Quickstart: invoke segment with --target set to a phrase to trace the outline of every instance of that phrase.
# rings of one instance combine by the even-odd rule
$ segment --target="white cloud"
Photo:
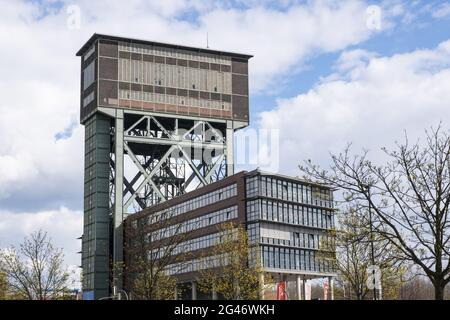
[[[300,174],[296,167],[308,158],[323,165],[329,164],[329,151],[337,152],[343,149],[347,142],[353,142],[355,149],[363,147],[370,149],[374,157],[379,159],[380,147],[392,145],[395,139],[402,140],[405,128],[413,138],[423,136],[423,129],[438,125],[441,119],[448,129],[450,122],[450,115],[448,111],[450,95],[450,40],[440,44],[437,48],[430,50],[420,50],[388,57],[377,57],[364,51],[353,51],[342,54],[336,73],[325,79],[307,92],[290,99],[279,100],[276,109],[262,114],[260,120],[260,126],[264,128],[275,128],[280,130],[280,166],[285,173]]]
[[[282,10],[262,6],[264,2],[256,3],[252,7],[236,9],[226,2],[216,1],[195,1],[191,2],[173,1],[132,1],[123,6],[123,2],[115,2],[95,1],[81,0],[77,2],[81,9],[81,32],[86,34],[86,30],[129,36],[166,42],[173,42],[202,47],[206,47],[206,35],[208,31],[210,48],[254,54],[251,64],[251,87],[254,91],[266,89],[276,77],[281,75],[297,64],[301,64],[310,56],[316,53],[332,52],[366,40],[374,31],[367,28],[366,1],[349,0],[344,2],[332,0],[307,2],[307,4],[294,4]],[[177,19],[190,10],[195,10],[198,18],[195,22]],[[126,21],[126,23],[117,23],[117,21]]]
[[[346,51],[342,53],[336,62],[334,68],[339,72],[330,76],[330,81],[334,77],[339,76],[346,74],[352,78],[359,78],[359,71],[363,70],[368,61],[369,61],[378,55],[375,53],[360,49],[354,49],[356,50]]]
[[[0,87],[5,91],[0,102],[0,198],[8,208],[27,205],[19,200],[25,193],[36,207],[46,209],[65,204],[73,208],[81,205],[83,162],[83,128],[77,124],[70,139],[56,141],[55,136],[71,127],[78,118],[79,94],[79,58],[73,55],[94,32],[101,32],[199,46],[205,45],[205,34],[209,31],[211,47],[219,49],[248,52],[256,55],[251,64],[251,83],[253,91],[265,89],[278,77],[288,72],[293,67],[304,64],[308,57],[316,53],[335,51],[367,39],[372,32],[366,28],[365,2],[361,1],[317,1],[293,5],[282,10],[258,5],[249,8],[233,9],[229,3],[202,1],[128,1],[126,5],[121,1],[63,1],[65,5],[78,5],[81,13],[80,30],[70,30],[66,24],[71,15],[55,1],[36,2],[20,1],[10,1],[3,4],[0,14],[0,30],[2,58],[0,62],[1,73],[9,76],[0,78]],[[183,20],[178,18],[194,10],[198,16],[196,21]]]
[[[312,2],[311,6],[296,6],[285,12],[280,12],[257,7],[246,11],[230,10],[217,10],[202,17],[201,21],[210,34],[211,43],[215,46],[252,53],[256,56],[251,61],[252,87],[255,91],[265,89],[273,83],[274,78],[283,74],[290,70],[293,66],[304,63],[309,56],[315,53],[332,52],[360,42],[368,38],[372,32],[366,27],[366,6],[361,2],[349,1],[329,6],[329,2]]]
[[[432,12],[432,16],[435,18],[444,18],[450,16],[450,4],[449,2],[445,2],[439,6]]]
[[[268,90],[276,79],[304,64],[312,56],[325,52],[339,51],[369,38],[373,32],[366,27],[366,1],[311,1],[293,4],[289,1],[283,1],[281,10],[276,9],[273,1],[259,2],[236,2],[242,6],[233,9],[233,1],[145,1],[141,0],[119,1],[92,1],[88,0],[70,1],[3,1],[0,13],[0,49],[2,53],[0,86],[2,95],[0,103],[0,205],[4,211],[1,216],[3,240],[12,240],[23,236],[11,227],[3,227],[13,222],[32,226],[38,219],[44,228],[51,228],[60,221],[55,209],[64,206],[72,210],[82,210],[83,170],[83,126],[77,125],[68,139],[60,140],[54,139],[57,134],[71,128],[79,116],[79,82],[80,62],[74,53],[94,32],[120,35],[197,46],[205,46],[206,31],[209,35],[211,48],[216,49],[251,53],[256,56],[251,62],[251,92]],[[80,29],[70,30],[66,24],[71,17],[66,10],[67,5],[78,5],[81,11]],[[60,233],[69,243],[72,235]],[[71,220],[80,229],[82,221]],[[193,14],[194,20],[180,18]],[[75,247],[75,241],[70,246],[69,251]],[[67,212],[61,216],[71,216]]]

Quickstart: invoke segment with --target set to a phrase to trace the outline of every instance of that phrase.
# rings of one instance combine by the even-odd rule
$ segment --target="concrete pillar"
[[[303,275],[302,280],[302,300],[306,300],[306,279]]]
[[[197,300],[197,283],[194,281],[192,281],[192,300]]]
[[[297,275],[296,281],[297,297],[298,300],[303,300],[302,297],[302,282],[301,275]]]
[[[334,300],[334,278],[332,277],[328,277],[329,288],[330,294],[330,300]]]
[[[115,194],[114,221],[114,233],[113,244],[114,280],[115,284],[120,291],[122,288],[122,275],[118,273],[123,273],[116,269],[123,261],[123,187],[124,165],[123,161],[124,149],[124,115],[123,110],[116,110],[115,129]]]

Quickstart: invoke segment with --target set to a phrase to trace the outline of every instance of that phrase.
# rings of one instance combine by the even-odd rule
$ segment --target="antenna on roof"
[[[207,31],[206,38],[206,45],[207,43],[206,48],[209,48],[209,40],[208,33]]]

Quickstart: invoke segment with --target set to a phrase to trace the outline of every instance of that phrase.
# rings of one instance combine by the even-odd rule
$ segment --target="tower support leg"
[[[123,110],[116,110],[115,127],[115,189],[114,210],[114,214],[113,218],[114,222],[113,253],[113,270],[114,284],[118,289],[122,290],[122,277],[121,272],[123,260],[123,189],[124,165],[123,161],[124,157],[124,121]]]

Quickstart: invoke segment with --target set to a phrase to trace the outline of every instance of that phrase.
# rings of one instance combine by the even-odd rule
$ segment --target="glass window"
[[[89,104],[94,100],[94,91],[92,92],[87,96],[83,99],[83,107],[85,107]]]
[[[263,265],[266,267],[270,266],[269,265],[269,254],[268,249],[267,247],[263,247]]]
[[[315,270],[314,252],[312,251],[309,252],[310,269],[311,270]]]
[[[310,248],[314,248],[315,246],[315,238],[313,234],[309,234],[308,247]]]
[[[300,250],[300,256],[301,270],[306,270],[306,261],[305,252],[304,250]]]
[[[266,200],[262,200],[262,219],[266,220],[267,218],[267,202]]]
[[[275,259],[274,248],[272,247],[268,247],[269,251],[269,267],[273,268],[274,266],[275,268]]]
[[[83,74],[83,80],[84,90],[85,90],[94,82],[95,74],[95,61],[93,61],[84,69]]]
[[[286,269],[286,258],[285,249],[283,248],[278,249],[280,250],[280,268],[282,269]]]
[[[275,262],[275,266],[273,267],[277,268],[280,268],[280,255],[279,248],[277,247],[274,248]]]

